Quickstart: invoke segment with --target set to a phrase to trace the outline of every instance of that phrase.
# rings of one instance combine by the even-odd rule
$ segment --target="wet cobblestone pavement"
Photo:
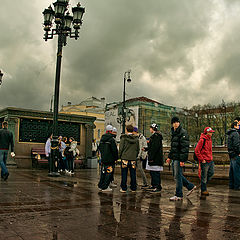
[[[47,170],[37,171],[10,170],[10,176],[8,182],[0,181],[0,240],[25,240],[29,239],[34,240],[51,239],[55,240],[96,239],[194,239],[202,240],[209,239],[240,239],[240,192],[229,190],[226,185],[211,185],[208,189],[211,195],[205,199],[200,199],[199,191],[194,192],[189,198],[184,198],[183,202],[170,202],[168,198],[174,195],[174,182],[169,180],[163,180],[163,188],[162,193],[149,194],[140,190],[135,193],[119,193],[119,186],[111,193],[99,193],[97,188],[98,174],[96,170],[79,170],[74,177],[47,178]],[[120,176],[116,175],[116,181],[119,185]]]

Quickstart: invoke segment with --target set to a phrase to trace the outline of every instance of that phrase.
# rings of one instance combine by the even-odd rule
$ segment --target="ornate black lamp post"
[[[2,80],[3,74],[0,69],[0,86],[2,84]]]
[[[223,98],[222,101],[222,107],[224,110],[224,143],[226,147],[227,144],[227,107],[225,102]]]
[[[58,176],[57,170],[58,150],[58,115],[59,101],[60,79],[61,67],[62,53],[62,49],[67,43],[67,37],[78,39],[79,37],[79,30],[82,23],[82,17],[85,12],[85,8],[81,7],[80,3],[77,4],[77,6],[72,8],[73,16],[70,15],[68,8],[69,4],[69,0],[58,0],[53,4],[54,8],[54,11],[51,6],[43,11],[44,19],[44,29],[45,31],[44,38],[46,42],[48,39],[52,39],[56,34],[58,37],[57,61],[56,66],[55,89],[54,97],[53,130],[53,138],[51,144],[51,151],[49,169],[49,176]],[[52,27],[54,19],[55,24],[55,28]]]
[[[132,70],[129,70],[125,72],[124,75],[124,81],[123,96],[122,112],[122,119],[123,117],[122,126],[122,131],[123,135],[125,133],[126,117],[126,106],[125,104],[126,100],[125,102],[126,94],[126,80],[129,84],[131,81],[130,75],[131,71]]]

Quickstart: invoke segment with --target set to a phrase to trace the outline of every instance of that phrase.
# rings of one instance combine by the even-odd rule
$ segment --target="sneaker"
[[[188,191],[187,196],[189,196],[195,189],[196,191],[196,186],[195,186],[190,190]]]
[[[161,190],[157,188],[155,188],[150,191],[148,192],[152,193],[156,193],[161,192]]]
[[[184,199],[181,197],[174,196],[169,199],[171,201],[179,201]]]
[[[130,189],[131,192],[135,193],[137,191],[135,190]]]
[[[120,189],[121,194],[122,193],[126,193],[126,190]]]
[[[110,187],[115,188],[117,187],[117,184],[114,184],[112,181],[109,185]]]
[[[200,193],[202,194],[200,195],[209,196],[209,192],[208,191],[204,191]]]
[[[145,185],[141,186],[141,189],[145,189],[149,188],[149,185]]]
[[[150,187],[143,189],[147,191],[151,191],[156,188],[152,186],[151,187],[149,186]]]
[[[4,181],[6,181],[8,179],[9,173],[6,173],[3,177]]]
[[[112,190],[109,186],[107,189],[103,189],[100,191],[105,192],[111,192]]]

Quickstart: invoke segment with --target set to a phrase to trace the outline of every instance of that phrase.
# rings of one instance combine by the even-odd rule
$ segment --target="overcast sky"
[[[145,96],[166,104],[180,107],[206,103],[219,104],[223,98],[226,102],[233,101],[239,101],[240,89],[240,0],[234,0],[108,0],[82,0],[82,4],[86,9],[79,40],[68,39],[68,43],[63,52],[61,83],[60,104],[65,104],[70,101],[75,104],[90,96],[101,97],[106,97],[107,102],[122,100],[123,75],[126,70],[132,69],[132,83],[127,84],[127,98]],[[4,72],[3,83],[0,89],[0,108],[11,106],[34,109],[49,110],[54,87],[56,56],[56,38],[45,42],[43,38],[44,31],[42,27],[43,19],[42,12],[53,2],[49,0],[1,0],[0,15],[0,69]],[[70,0],[71,6],[75,6],[78,1]]]

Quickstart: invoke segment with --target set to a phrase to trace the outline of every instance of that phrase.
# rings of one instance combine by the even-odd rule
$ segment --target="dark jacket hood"
[[[237,132],[237,129],[233,128],[232,128],[227,131],[227,135],[229,135],[233,132]]]
[[[127,142],[131,144],[135,144],[138,140],[138,136],[131,134],[125,134],[121,136],[120,139],[124,138]]]
[[[102,135],[101,141],[106,142],[110,140],[110,139],[114,137],[114,135],[110,133],[105,133],[107,134]]]

